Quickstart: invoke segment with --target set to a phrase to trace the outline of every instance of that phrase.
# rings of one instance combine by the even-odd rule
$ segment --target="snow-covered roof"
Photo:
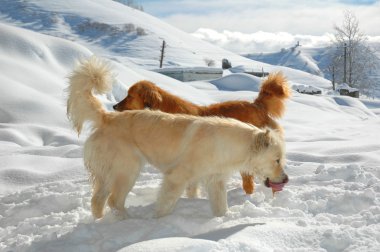
[[[237,73],[254,72],[261,72],[263,71],[262,67],[261,69],[256,67],[256,69],[254,66],[250,67],[242,65],[237,65],[239,66],[232,67],[228,69],[228,70],[233,73]]]
[[[218,73],[222,74],[223,72],[224,71],[220,68],[204,67],[178,67],[174,68],[168,68],[154,69],[153,71],[161,73],[174,73],[183,72],[202,73]]]
[[[339,90],[344,89],[350,91],[348,92],[353,92],[360,91],[356,88],[354,88],[350,87],[347,83],[342,83],[336,86],[336,90]]]

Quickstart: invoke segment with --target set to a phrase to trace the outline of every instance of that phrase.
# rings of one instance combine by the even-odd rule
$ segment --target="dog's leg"
[[[216,216],[222,216],[226,213],[228,209],[227,200],[227,196],[225,178],[220,176],[213,176],[209,179],[208,184],[208,193],[212,211],[215,217]]]
[[[243,172],[241,172],[241,175],[243,183],[242,186],[246,194],[253,194],[254,190],[254,181],[253,176]]]
[[[105,182],[98,179],[94,179],[93,191],[93,195],[91,201],[91,207],[93,216],[97,219],[103,217],[104,213],[104,208],[105,202],[107,198],[109,195],[109,191],[107,187]]]
[[[112,185],[110,198],[109,196],[108,201],[108,205],[111,209],[116,210],[116,215],[120,216],[123,218],[128,218],[127,212],[124,206],[126,197],[134,185],[137,178],[139,174],[141,167],[138,163],[133,165],[128,161],[128,169],[124,169],[120,170],[116,176],[115,180]]]
[[[197,198],[199,195],[199,189],[200,183],[197,181],[195,181],[188,185],[188,187],[186,189],[186,196],[189,198]]]
[[[169,174],[165,174],[162,185],[160,191],[158,195],[156,206],[156,218],[162,217],[171,213],[175,205],[185,188],[187,184],[185,179],[181,176],[179,176],[176,172],[172,172]]]

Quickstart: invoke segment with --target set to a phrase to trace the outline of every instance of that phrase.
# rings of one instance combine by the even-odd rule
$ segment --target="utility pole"
[[[166,45],[166,43],[164,39],[163,41],[161,50],[160,63],[160,68],[162,68],[163,60],[164,56],[164,52]]]
[[[352,84],[352,80],[353,64],[353,48],[352,43],[353,42],[349,41],[348,48],[348,57],[347,55],[348,59],[348,84],[350,85]]]
[[[333,89],[335,92],[335,67],[333,64],[332,69],[332,81]]]
[[[346,80],[346,69],[347,53],[347,45],[348,44],[344,43],[344,70],[343,83],[347,83]]]

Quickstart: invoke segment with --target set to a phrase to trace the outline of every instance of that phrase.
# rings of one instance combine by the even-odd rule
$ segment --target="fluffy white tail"
[[[95,97],[93,95],[93,91],[96,93],[101,94],[105,93],[111,89],[114,77],[108,64],[94,56],[93,56],[87,60],[81,62],[79,66],[73,71],[69,77],[68,97],[67,104],[67,115],[79,135],[85,121],[89,121],[93,122],[93,127],[97,128],[102,124],[105,118],[104,118],[107,113],[100,101]]]

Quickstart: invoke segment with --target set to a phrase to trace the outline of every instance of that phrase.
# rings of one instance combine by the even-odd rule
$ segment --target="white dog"
[[[228,208],[226,194],[226,178],[235,171],[242,171],[266,179],[266,184],[284,184],[289,180],[283,169],[285,163],[284,142],[277,132],[270,130],[261,130],[251,125],[232,119],[213,117],[199,117],[187,115],[177,115],[148,110],[115,112],[107,112],[98,99],[93,96],[92,92],[104,93],[110,90],[113,82],[113,76],[108,66],[99,59],[93,57],[83,63],[71,74],[68,91],[67,114],[79,134],[85,121],[91,121],[93,132],[84,145],[84,162],[90,174],[93,187],[93,194],[91,202],[92,211],[94,218],[101,218],[104,213],[104,206],[106,201],[111,208],[126,216],[124,205],[126,197],[132,188],[145,162],[149,162],[163,173],[163,182],[158,197],[156,207],[156,216],[160,217],[169,214],[173,209],[178,199],[188,184],[206,178],[209,198],[213,214],[218,217],[225,214]]]

